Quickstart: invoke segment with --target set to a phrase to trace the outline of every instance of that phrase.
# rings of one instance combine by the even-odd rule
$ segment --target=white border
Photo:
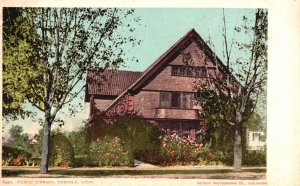
[[[36,1],[5,0],[1,2],[1,7],[6,6],[10,7],[21,6],[42,7],[40,6],[63,7],[131,7],[191,8],[269,8],[269,46],[268,103],[268,135],[267,139],[268,149],[268,157],[267,180],[269,185],[297,185],[300,181],[299,174],[300,176],[300,138],[300,87],[300,55],[300,5],[299,0],[289,0],[285,1],[275,0],[194,0],[154,0],[150,1],[140,0],[105,0],[99,1],[93,0],[89,1],[69,0]],[[149,179],[94,179],[98,185],[133,185],[195,185],[199,185],[198,180]],[[7,181],[12,180],[7,178],[0,181],[4,186],[3,181]],[[1,30],[1,42],[2,40],[2,28]],[[1,96],[2,98],[2,85],[1,87]],[[2,61],[2,51],[1,53],[1,63]],[[0,46],[2,47],[2,41]]]

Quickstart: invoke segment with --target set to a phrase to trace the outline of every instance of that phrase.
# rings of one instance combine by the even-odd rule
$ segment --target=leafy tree
[[[10,136],[12,137],[14,141],[13,140],[12,147],[20,149],[27,151],[29,150],[28,139],[29,135],[27,133],[23,133],[23,127],[18,125],[12,125],[12,126],[9,131]]]
[[[33,28],[32,22],[28,19],[22,15],[22,9],[16,8],[8,8],[4,7],[3,10],[3,80],[3,106],[2,104],[3,112],[3,116],[7,119],[15,119],[20,116],[23,118],[33,114],[31,111],[24,109],[24,103],[26,99],[26,93],[29,89],[30,83],[29,81],[21,81],[25,79],[23,78],[30,79],[35,82],[39,75],[39,71],[38,64],[35,59],[36,54],[34,50],[34,41],[36,37],[36,32]]]
[[[206,115],[209,117],[208,124],[213,120],[218,121],[214,123],[223,126],[225,130],[229,128],[229,133],[233,140],[234,170],[239,171],[241,170],[242,158],[242,140],[243,132],[245,129],[245,123],[249,118],[257,107],[257,102],[264,97],[267,74],[267,37],[268,15],[267,11],[262,9],[257,9],[256,11],[253,25],[251,25],[251,20],[244,16],[242,20],[246,23],[241,27],[236,27],[234,31],[236,33],[243,33],[249,35],[251,41],[245,43],[234,38],[230,41],[227,34],[226,20],[224,10],[223,11],[223,35],[225,46],[224,55],[226,64],[223,66],[216,65],[216,69],[213,73],[209,74],[209,82],[202,85],[197,85],[201,97],[198,100],[201,104]],[[241,50],[238,52],[245,54],[243,57],[233,61],[231,57],[231,51],[234,46]],[[214,60],[219,60],[215,55]]]
[[[12,126],[9,131],[10,136],[13,140],[13,141],[10,148],[6,148],[2,150],[8,150],[8,152],[5,152],[6,155],[11,153],[12,150],[14,155],[13,157],[13,155],[10,157],[8,158],[12,158],[16,159],[18,155],[19,156],[22,157],[27,164],[28,166],[30,162],[32,156],[37,156],[37,148],[33,145],[29,144],[29,135],[23,131],[23,127],[19,125],[12,125]]]
[[[255,112],[251,114],[249,118],[245,123],[245,128],[246,128],[252,131],[264,131],[266,128],[266,126],[264,126],[262,119],[259,114],[258,114]]]
[[[135,31],[131,24],[139,20],[133,16],[134,10],[130,9],[91,8],[27,8],[21,9],[20,22],[24,24],[24,32],[20,29],[29,45],[25,43],[20,43],[17,47],[21,48],[21,51],[9,48],[4,55],[4,76],[11,84],[22,85],[23,91],[15,91],[20,97],[19,103],[27,101],[43,113],[43,144],[40,173],[47,173],[48,169],[49,148],[51,127],[54,122],[63,123],[57,117],[58,112],[65,107],[69,108],[70,114],[74,113],[76,109],[72,102],[79,94],[84,89],[86,80],[86,71],[90,68],[97,68],[99,73],[108,68],[117,68],[124,62],[125,54],[124,47],[131,45],[139,44],[139,41],[129,34],[124,37],[124,33],[130,33]],[[30,60],[18,60],[8,57],[10,53],[12,57],[21,53],[26,57],[30,57]],[[14,100],[18,95],[11,95]],[[20,27],[15,23],[15,27]],[[14,73],[14,77],[9,75]],[[23,34],[28,32],[32,34]]]

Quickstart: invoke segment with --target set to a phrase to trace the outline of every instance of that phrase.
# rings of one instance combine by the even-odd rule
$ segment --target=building
[[[196,92],[195,85],[209,81],[208,77],[217,74],[227,72],[225,67],[216,55],[212,51],[195,30],[193,28],[149,67],[143,72],[138,72],[115,70],[107,70],[103,72],[99,72],[94,69],[88,71],[88,79],[85,98],[85,102],[90,102],[90,120],[96,119],[98,115],[103,112],[108,116],[121,115],[135,113],[156,124],[169,135],[174,134],[183,137],[196,138],[200,135],[203,125],[203,120],[201,116],[202,109],[195,101]]]
[[[265,150],[266,146],[266,136],[264,132],[262,131],[253,131],[247,130],[247,150]]]

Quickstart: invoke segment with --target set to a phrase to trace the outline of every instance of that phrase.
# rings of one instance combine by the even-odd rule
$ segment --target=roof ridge
[[[145,71],[140,71],[128,70],[114,69],[106,69],[102,72],[106,71],[110,71],[123,72],[133,72],[142,73]],[[91,68],[93,69],[88,69],[88,71],[96,70],[96,68]]]

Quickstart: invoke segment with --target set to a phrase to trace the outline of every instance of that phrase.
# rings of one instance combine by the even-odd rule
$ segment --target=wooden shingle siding
[[[154,118],[155,111],[156,110],[154,109],[159,107],[160,93],[156,91],[142,91],[135,95],[134,98],[134,104],[135,112],[137,112],[137,114],[141,115],[146,118]]]
[[[98,110],[103,111],[105,110],[110,103],[112,103],[113,100],[109,100],[99,99],[95,99],[94,102],[95,102],[95,106]]]

